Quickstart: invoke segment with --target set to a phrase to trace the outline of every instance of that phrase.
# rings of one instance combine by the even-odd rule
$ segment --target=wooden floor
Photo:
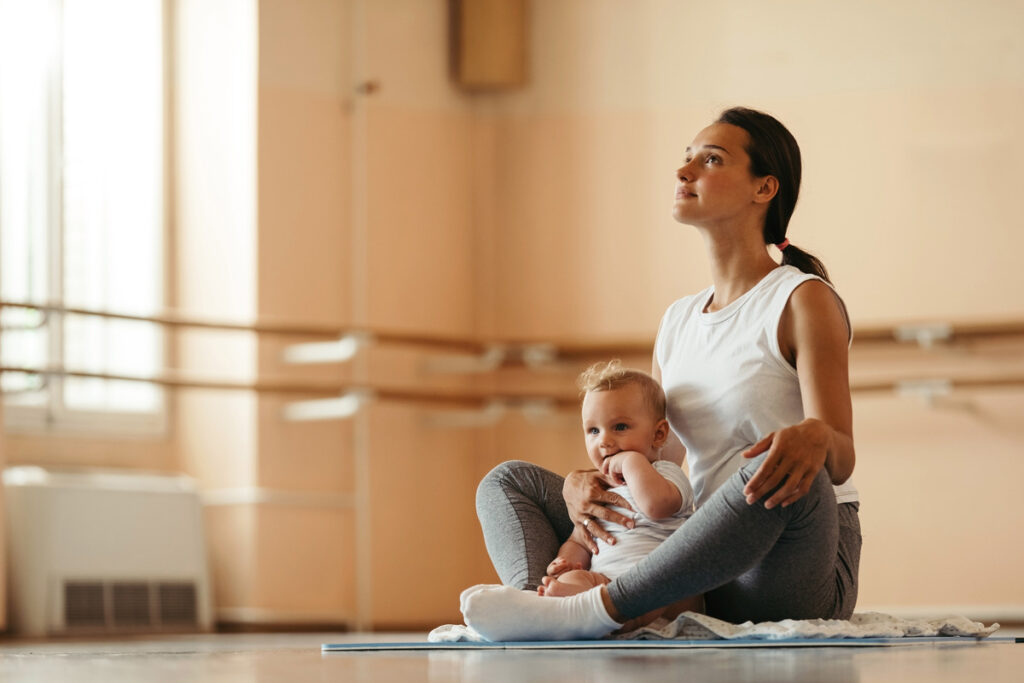
[[[320,653],[323,642],[384,641],[424,641],[426,634],[291,634],[216,634],[81,642],[67,641],[31,642],[0,638],[0,682],[45,681],[77,682],[162,681],[185,683],[252,681],[282,681],[289,683],[312,681],[432,681],[483,681],[487,683],[534,681],[627,683],[633,681],[823,681],[832,683],[880,681],[979,682],[1024,680],[1024,644],[1003,643],[877,648],[837,648],[708,649],[665,651],[519,651]],[[997,631],[996,636],[1024,636],[1024,629]]]

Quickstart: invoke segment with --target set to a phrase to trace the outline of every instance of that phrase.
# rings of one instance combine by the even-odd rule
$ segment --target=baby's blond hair
[[[616,359],[610,361],[595,363],[579,375],[577,383],[583,397],[588,392],[614,390],[633,384],[639,385],[646,402],[657,419],[664,418],[666,413],[666,401],[664,391],[660,385],[652,376],[642,371],[623,367],[620,360]]]

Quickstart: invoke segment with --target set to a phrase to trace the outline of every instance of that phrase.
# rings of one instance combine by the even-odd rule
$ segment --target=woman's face
[[[763,188],[765,178],[754,178],[750,172],[750,160],[745,150],[749,137],[745,129],[729,124],[715,123],[702,130],[685,150],[684,163],[676,172],[677,179],[673,215],[678,222],[691,225],[706,227],[764,212],[766,204],[758,190]]]

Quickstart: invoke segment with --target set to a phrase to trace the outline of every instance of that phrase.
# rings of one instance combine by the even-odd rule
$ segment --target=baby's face
[[[637,451],[646,456],[652,462],[657,459],[657,450],[654,444],[657,436],[659,419],[655,417],[646,402],[639,386],[630,384],[614,390],[588,392],[583,399],[582,410],[583,427],[588,455],[596,468],[600,469],[604,460],[623,451]]]

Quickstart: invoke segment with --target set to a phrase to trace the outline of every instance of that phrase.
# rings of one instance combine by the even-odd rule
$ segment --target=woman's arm
[[[801,423],[772,432],[745,452],[744,457],[755,457],[767,451],[768,456],[745,488],[748,504],[757,501],[782,482],[782,486],[764,503],[767,508],[790,504],[806,494],[819,470],[824,466],[834,484],[845,482],[854,471],[855,457],[852,429],[852,409],[848,373],[849,326],[846,316],[839,301],[831,288],[822,282],[808,281],[794,291],[780,321],[779,342],[784,356],[797,370],[805,417]]]

